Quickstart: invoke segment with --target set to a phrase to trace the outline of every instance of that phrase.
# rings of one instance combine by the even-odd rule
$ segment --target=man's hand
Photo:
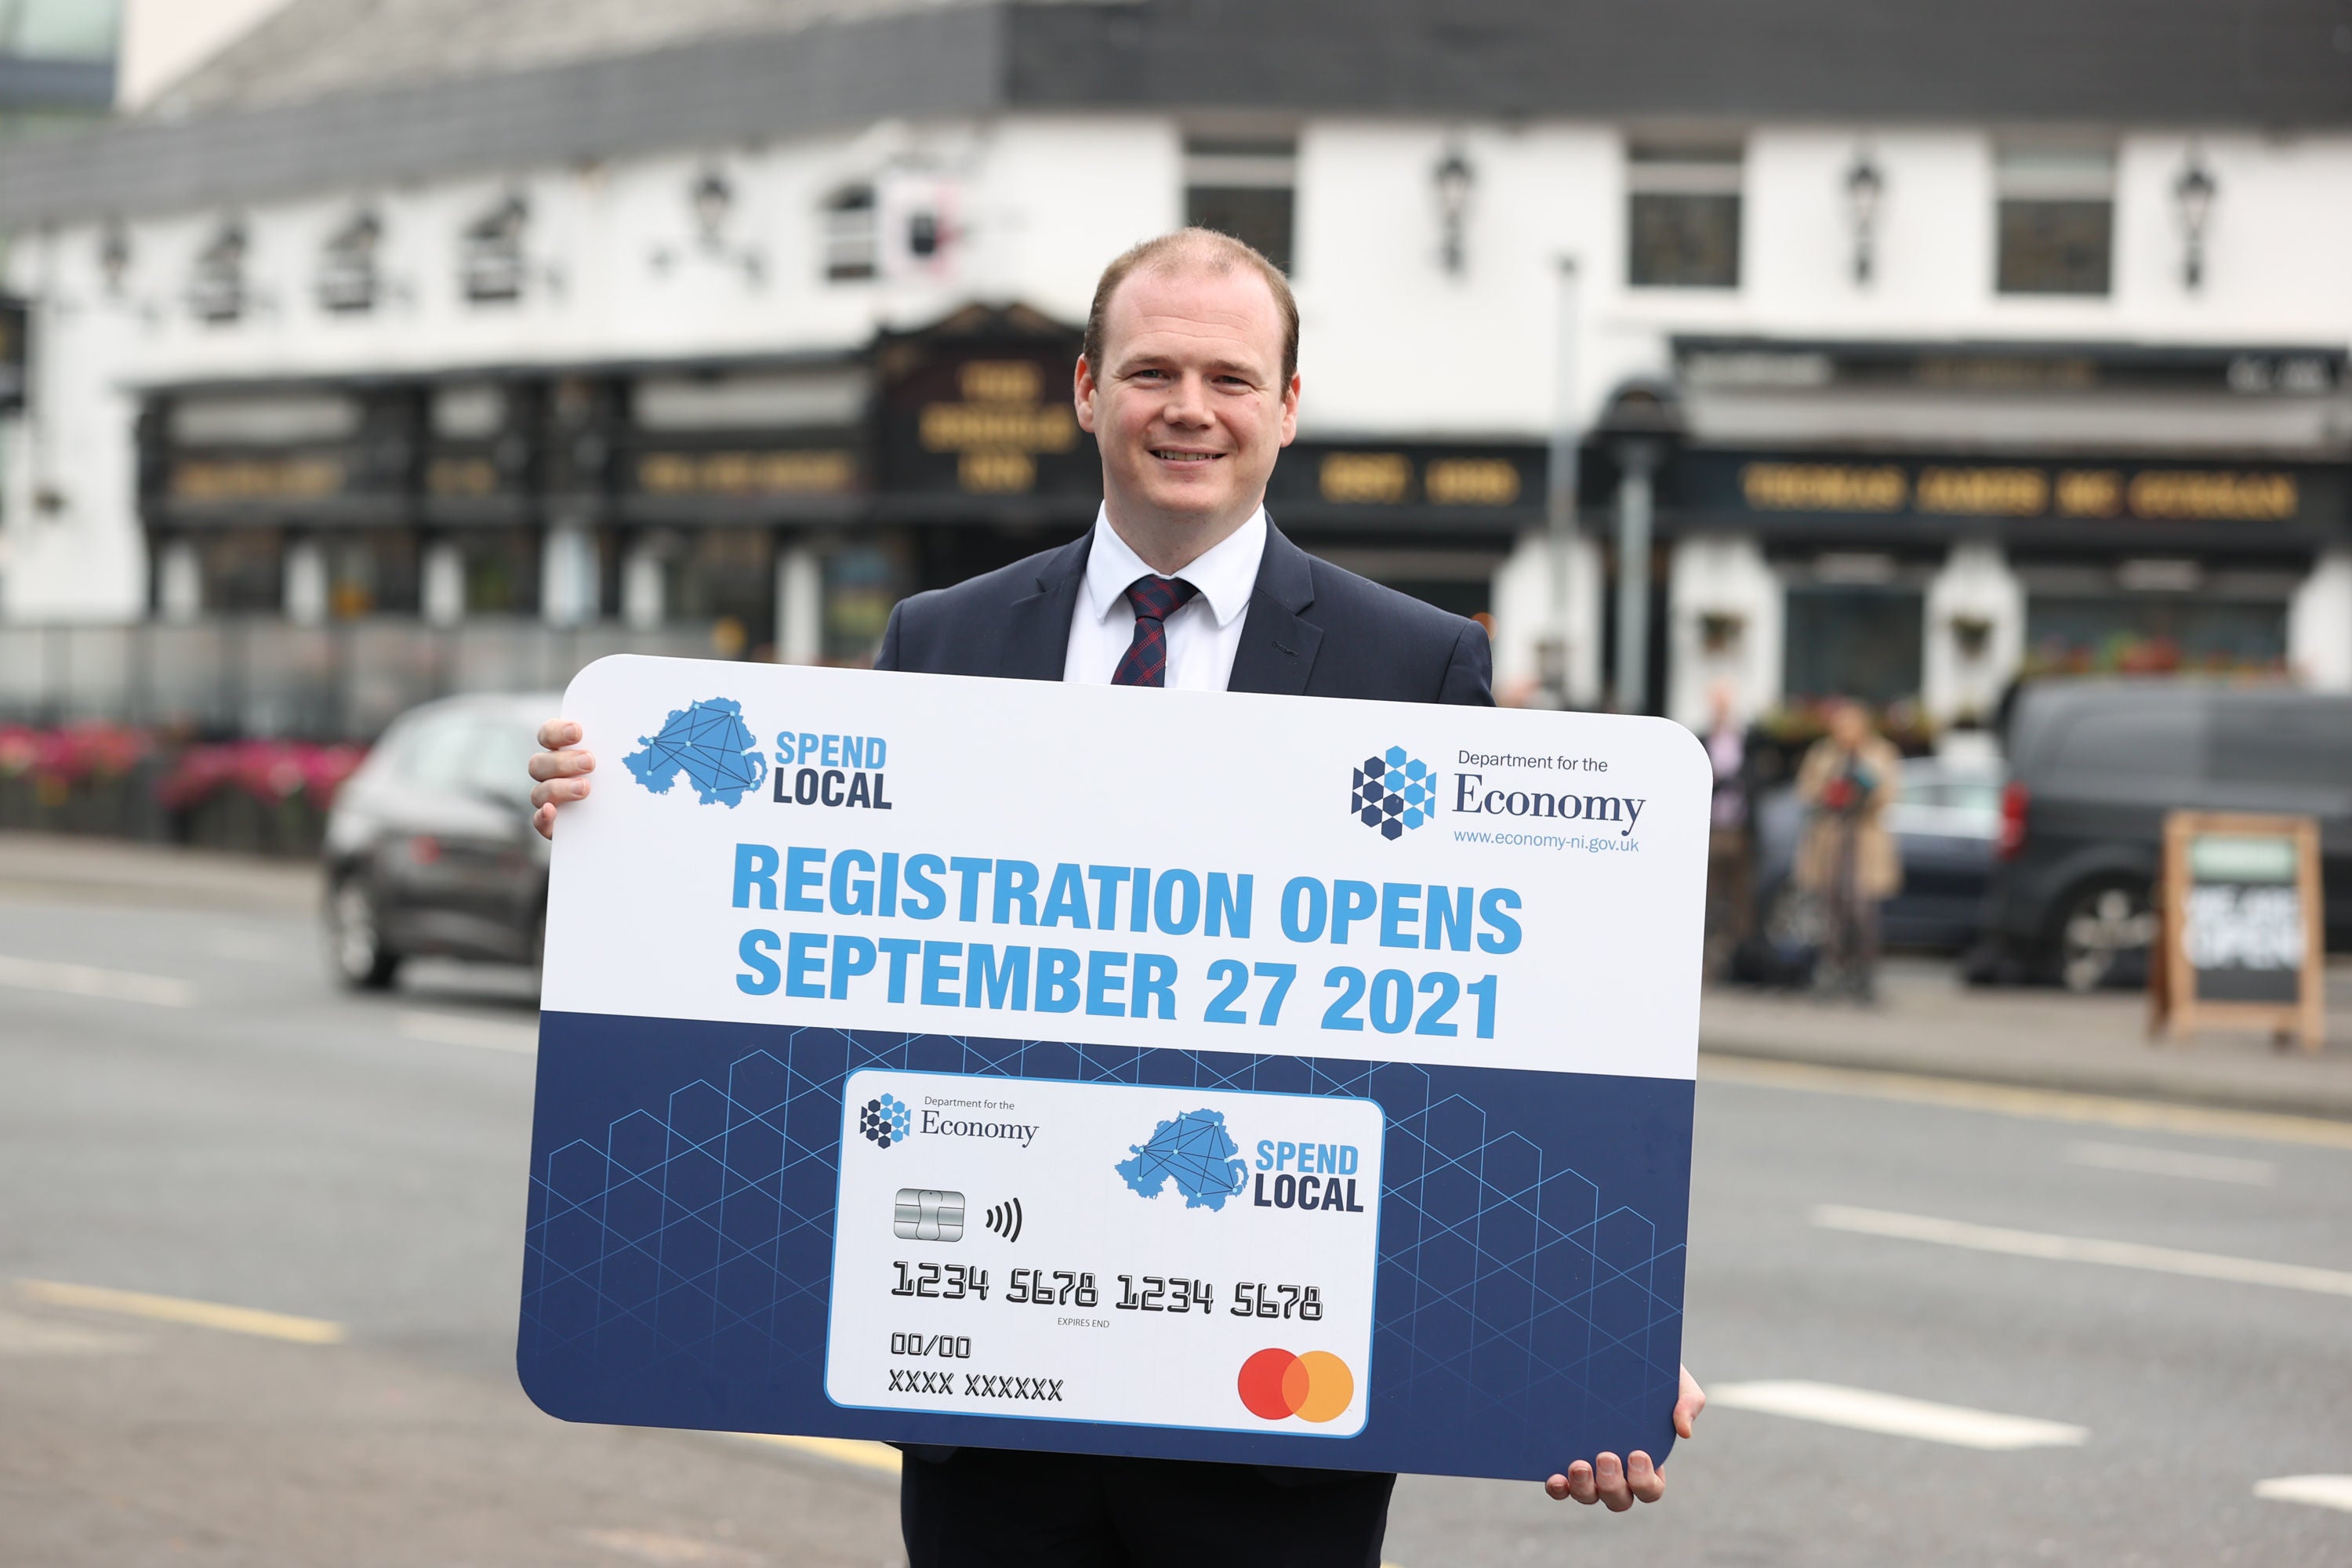
[[[533,825],[542,836],[551,840],[559,804],[583,799],[590,793],[591,780],[586,776],[594,767],[593,754],[580,747],[583,731],[576,722],[553,719],[541,726],[536,739],[542,749],[529,759],[529,773],[535,782],[530,795],[534,807]]]
[[[1662,1470],[1654,1465],[1647,1452],[1637,1450],[1622,1464],[1615,1453],[1600,1454],[1596,1464],[1578,1459],[1565,1475],[1553,1475],[1545,1485],[1548,1494],[1557,1501],[1570,1499],[1584,1504],[1601,1502],[1612,1511],[1624,1511],[1636,1501],[1655,1502],[1664,1495],[1664,1482]],[[1695,1420],[1705,1405],[1706,1396],[1685,1366],[1680,1371],[1680,1390],[1673,1415],[1674,1429],[1682,1439],[1692,1437]]]

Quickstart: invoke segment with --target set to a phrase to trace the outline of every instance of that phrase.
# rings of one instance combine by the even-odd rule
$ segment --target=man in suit
[[[1118,685],[1490,705],[1491,651],[1482,627],[1311,557],[1274,529],[1262,502],[1277,455],[1295,437],[1299,394],[1297,309],[1283,275],[1249,246],[1207,230],[1188,229],[1136,246],[1108,267],[1096,290],[1073,383],[1077,418],[1100,448],[1105,498],[1093,528],[1079,540],[950,588],[917,595],[892,612],[876,668]],[[1213,1562],[1281,1568],[1370,1568],[1378,1563],[1393,1476],[961,1448],[914,1449],[902,1467],[901,1521],[912,1568],[1000,1563],[1076,1568]],[[1645,1453],[1579,1460],[1546,1484],[1550,1496],[1623,1510],[1663,1494],[1663,1478]],[[530,765],[537,826],[551,836],[558,805],[587,795],[593,762],[575,724],[551,721]],[[1705,1398],[1685,1370],[1673,1420],[1685,1437]]]

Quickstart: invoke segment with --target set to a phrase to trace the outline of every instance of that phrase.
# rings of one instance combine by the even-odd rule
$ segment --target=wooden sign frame
[[[2167,815],[2155,902],[2158,926],[2148,968],[2150,1039],[2179,1038],[2202,1026],[2267,1028],[2280,1046],[2295,1037],[2306,1052],[2317,1053],[2323,1042],[2326,946],[2318,824],[2309,816],[2176,810]],[[2193,838],[2216,833],[2293,839],[2295,860],[2294,883],[2304,919],[2305,946],[2297,1000],[2292,1003],[2209,1001],[2197,995],[2197,974],[2186,949],[2188,893],[2193,884],[2188,854]]]

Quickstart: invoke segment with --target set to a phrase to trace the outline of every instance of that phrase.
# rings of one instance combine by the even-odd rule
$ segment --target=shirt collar
[[[1262,505],[1232,534],[1175,574],[1193,585],[1219,627],[1226,626],[1245,610],[1254,593],[1265,549],[1268,522]],[[1126,589],[1139,576],[1155,574],[1110,526],[1106,507],[1099,508],[1086,572],[1085,587],[1090,611],[1098,619],[1107,618],[1122,599]]]

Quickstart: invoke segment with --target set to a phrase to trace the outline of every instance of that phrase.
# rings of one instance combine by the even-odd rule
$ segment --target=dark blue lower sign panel
[[[1677,1383],[1694,1085],[1689,1081],[549,1013],[542,1016],[518,1364],[524,1389],[551,1415],[579,1421],[1283,1465],[1539,1479],[1601,1451],[1666,1453]],[[1349,1438],[842,1408],[825,1395],[825,1355],[845,1078],[862,1068],[1374,1099],[1387,1118],[1368,1420]]]

